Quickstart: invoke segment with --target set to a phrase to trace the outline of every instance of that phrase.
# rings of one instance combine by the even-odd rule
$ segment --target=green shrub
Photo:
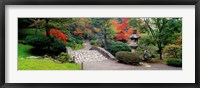
[[[85,47],[81,44],[76,44],[75,42],[75,44],[68,42],[67,41],[66,46],[70,47],[74,50],[76,50],[84,48]]]
[[[163,52],[165,53],[169,53],[168,54],[173,56],[175,58],[181,58],[182,57],[182,53],[181,46],[173,44],[169,44],[171,45],[168,45],[163,48]]]
[[[125,43],[129,42],[127,40],[123,38],[122,40],[118,40],[124,43]]]
[[[151,62],[151,60],[155,59],[160,55],[157,54],[158,48],[156,46],[152,45],[146,46],[147,45],[143,45],[139,46],[136,50],[136,54],[144,61]]]
[[[27,44],[31,45],[37,48],[44,48],[50,45],[51,39],[51,38],[44,36],[27,36],[25,40]]]
[[[167,65],[178,67],[182,67],[182,59],[180,59],[168,58],[166,61]]]
[[[76,39],[76,43],[79,44],[83,44],[83,41],[81,40]]]
[[[120,42],[112,42],[110,43],[109,44],[107,49],[111,54],[115,55],[118,51],[131,51],[130,45],[129,47],[127,44]]]
[[[102,42],[99,40],[98,41],[97,39],[96,44],[100,46],[102,45]]]
[[[57,55],[61,53],[62,52],[66,52],[66,48],[64,42],[61,41],[63,40],[57,39],[59,40],[54,40],[53,44],[52,42],[51,45],[51,49],[50,47],[51,51],[55,54],[53,55]]]
[[[85,39],[81,36],[73,36],[78,40],[82,40]]]
[[[57,58],[57,60],[61,62],[61,63],[68,62],[72,62],[72,59],[70,55],[64,52],[63,52],[59,54]]]
[[[34,47],[34,49],[32,49],[32,53],[37,54],[37,55],[41,53],[43,54],[47,53],[49,54],[58,55],[62,52],[66,52],[66,48],[64,42],[62,40],[58,39],[54,39],[53,37],[39,36],[27,36],[26,39],[26,43]]]
[[[78,50],[83,48],[85,47],[81,44],[75,44],[75,46],[71,48],[74,50]]]
[[[83,39],[85,39],[81,36],[72,36],[75,38],[75,42],[78,44],[83,44]]]
[[[154,40],[155,39],[151,39],[154,37],[148,34],[144,33],[140,35],[142,36],[138,41],[139,46],[140,45],[144,44],[145,45],[151,45],[151,44],[155,45],[156,44]]]
[[[69,37],[69,39],[67,39],[67,41],[72,43],[75,44],[75,43],[79,44],[83,44],[83,40],[80,38],[81,39],[77,39],[73,37]]]
[[[94,46],[96,46],[105,47],[101,45],[103,45],[101,41],[99,40],[90,40],[90,44]]]
[[[135,53],[133,53],[126,51],[120,51],[116,53],[116,57],[119,61],[120,62],[128,64],[131,64],[138,65],[141,60],[139,60],[141,59],[137,57]]]
[[[67,40],[67,42],[76,43],[76,41],[74,40],[77,40],[73,37],[69,37]]]
[[[92,40],[97,40],[96,36],[89,36],[89,38],[87,39]]]
[[[18,32],[18,39],[22,39],[23,40],[28,36],[32,35],[32,36],[36,35],[36,29],[34,28],[27,28],[23,29],[19,29]],[[39,29],[41,30],[37,30],[37,35],[41,36],[44,35],[45,31],[44,29]]]
[[[91,40],[90,43],[92,45],[96,44],[97,41],[95,40]]]
[[[76,43],[66,42],[66,46],[71,47],[71,48],[75,46]]]

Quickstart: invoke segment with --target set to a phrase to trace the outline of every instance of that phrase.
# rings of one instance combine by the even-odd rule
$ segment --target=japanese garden
[[[182,18],[18,18],[18,70],[181,70],[182,68]]]

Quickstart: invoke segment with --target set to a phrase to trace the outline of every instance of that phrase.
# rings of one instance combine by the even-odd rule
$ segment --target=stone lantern
[[[138,33],[137,35],[137,30],[133,30],[133,34],[132,34],[128,37],[131,39],[131,43],[129,45],[131,48],[131,52],[134,53],[135,53],[135,49],[138,47],[138,43],[137,42],[140,37],[141,37]]]

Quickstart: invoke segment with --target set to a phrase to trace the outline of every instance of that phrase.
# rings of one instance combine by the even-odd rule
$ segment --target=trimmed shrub
[[[135,53],[133,53],[126,51],[121,51],[117,52],[115,56],[117,57],[115,58],[119,60],[119,62],[120,62],[128,64],[131,64],[138,65],[141,60],[137,57]]]
[[[107,49],[111,54],[115,55],[118,51],[131,51],[130,45],[129,47],[127,44],[120,42],[112,42],[110,43],[109,44]]]
[[[59,54],[57,58],[57,60],[61,62],[61,63],[68,62],[72,62],[72,59],[70,55],[66,53],[63,52]]]
[[[163,48],[163,52],[165,53],[169,53],[168,54],[173,56],[175,58],[181,58],[182,56],[181,52],[182,54],[181,46],[173,44],[169,44],[171,45],[168,45]]]
[[[178,67],[182,67],[182,59],[178,59],[170,58],[166,60],[167,65]]]
[[[39,53],[45,54],[49,53],[48,54],[58,55],[62,52],[66,52],[65,44],[61,39],[57,39],[53,37],[39,36],[27,36],[26,39],[26,43],[34,47],[32,51],[31,49],[32,53],[37,54],[41,54]]]
[[[50,47],[51,51],[55,54],[53,55],[57,55],[61,53],[62,52],[66,52],[66,48],[64,42],[61,41],[63,40],[58,39],[56,41],[55,39],[53,43],[51,43],[51,49]]]
[[[31,45],[37,48],[44,48],[50,45],[51,39],[51,38],[43,36],[27,36],[25,40],[27,44]]]

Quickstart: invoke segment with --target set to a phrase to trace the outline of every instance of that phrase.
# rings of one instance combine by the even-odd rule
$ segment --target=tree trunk
[[[107,30],[108,29],[104,28],[104,37],[105,45],[105,49],[109,48],[108,47],[107,34]]]
[[[46,18],[45,20],[46,20],[45,26],[46,32],[46,36],[49,37],[50,37],[50,29],[48,23],[49,21],[50,20]],[[48,46],[48,50],[50,51],[50,43]]]
[[[162,56],[162,52],[159,52],[160,57],[161,61],[163,59]]]
[[[162,48],[163,47],[159,46],[159,51],[160,59],[162,60],[163,59],[162,56]]]
[[[45,19],[46,21],[45,26],[46,30],[46,34],[49,38],[50,34],[50,29],[48,25],[49,19]]]
[[[106,50],[108,46],[108,44],[107,37],[105,33],[104,37],[105,45]]]

